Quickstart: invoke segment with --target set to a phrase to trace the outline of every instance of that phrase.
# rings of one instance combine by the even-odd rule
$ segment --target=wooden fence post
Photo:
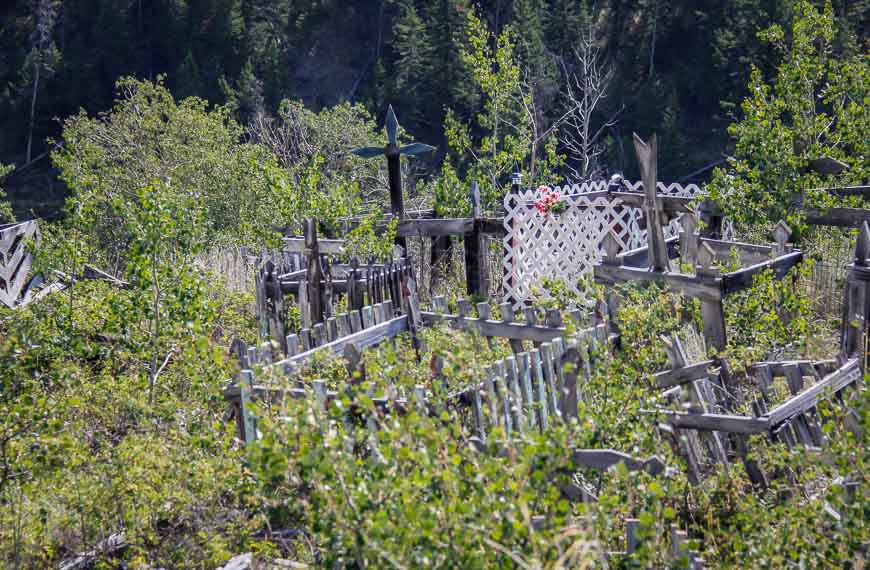
[[[240,405],[242,434],[242,438],[246,445],[252,443],[257,439],[256,420],[250,408],[252,402],[253,386],[253,372],[248,369],[241,371],[239,384],[240,392]]]
[[[486,252],[485,236],[480,230],[480,219],[482,215],[482,210],[479,187],[476,181],[472,183],[471,194],[472,216],[474,220],[473,230],[464,235],[465,257],[467,290],[468,294],[488,299],[489,287],[489,281]]]
[[[394,217],[400,221],[404,218],[405,214],[401,175],[400,164],[400,156],[397,151],[396,153],[387,153],[391,210]],[[405,237],[397,236],[395,239],[395,244],[401,246],[407,251],[407,243]]]
[[[304,226],[305,254],[308,259],[308,265],[306,278],[308,290],[307,302],[308,302],[310,318],[312,325],[323,321],[323,299],[321,294],[323,274],[320,262],[318,241],[317,236],[316,221],[311,218],[306,218]]]
[[[725,349],[727,342],[724,309],[722,299],[715,299],[701,298],[701,305],[704,333],[707,343],[721,353]],[[708,244],[704,243],[698,249],[696,257],[696,275],[714,277],[719,275],[719,271],[714,267],[715,259],[715,254]]]
[[[868,299],[868,280],[870,273],[867,268],[870,264],[870,225],[865,221],[858,235],[853,263],[848,268],[841,332],[841,345],[844,356],[849,357],[858,356],[862,371],[865,369],[867,349],[867,320],[870,315],[870,299]]]

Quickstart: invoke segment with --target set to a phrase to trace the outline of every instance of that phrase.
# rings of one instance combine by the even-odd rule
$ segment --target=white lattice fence
[[[518,305],[536,295],[547,297],[542,285],[543,279],[560,280],[573,292],[583,297],[585,293],[581,281],[584,275],[591,273],[593,264],[600,258],[602,238],[609,232],[613,232],[623,251],[646,245],[646,231],[641,229],[639,222],[643,215],[642,210],[614,203],[608,196],[593,193],[607,191],[607,181],[557,187],[568,207],[563,213],[544,216],[532,204],[540,196],[537,189],[508,194],[504,201],[505,212],[504,223],[507,232],[504,238],[505,255],[503,260],[504,272],[503,288],[506,298]],[[695,184],[684,185],[659,183],[657,192],[676,196],[693,197],[701,193],[701,189]],[[676,235],[679,229],[678,222],[674,221],[666,229],[666,238]],[[642,182],[629,183],[633,191],[642,192]]]
[[[38,225],[36,221],[27,221],[20,223],[0,225],[0,303],[7,307],[11,308],[28,302],[33,290],[41,283],[41,279],[31,277],[30,271],[33,260],[32,254],[28,252],[26,247],[28,239],[38,236]]]

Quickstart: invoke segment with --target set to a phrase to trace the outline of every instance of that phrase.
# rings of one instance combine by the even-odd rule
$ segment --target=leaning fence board
[[[654,456],[644,460],[638,460],[625,453],[610,449],[575,449],[572,457],[575,465],[601,470],[606,470],[620,463],[624,464],[629,471],[643,470],[655,475],[665,470],[665,465],[661,459]]]
[[[794,416],[805,412],[816,406],[819,401],[828,393],[834,394],[850,384],[858,381],[861,377],[860,367],[857,359],[850,359],[840,368],[820,381],[770,411],[765,418],[772,425],[776,425]]]
[[[678,428],[682,428],[711,431],[718,431],[745,434],[758,434],[768,432],[771,424],[766,417],[756,418],[744,416],[725,415],[708,413],[690,413],[666,411],[657,411],[665,415],[669,423]]]
[[[770,269],[773,271],[776,279],[780,279],[793,267],[803,259],[803,252],[799,251],[795,251],[779,257],[777,259],[764,262],[732,272],[726,273],[722,276],[724,283],[723,287],[726,294],[742,290],[752,285],[755,276],[765,270]]]
[[[714,365],[714,360],[707,360],[701,362],[670,370],[657,373],[654,376],[657,388],[665,389],[684,384],[693,381],[709,377],[711,373],[709,369]]]
[[[346,345],[353,344],[360,350],[376,345],[386,339],[394,337],[408,330],[408,319],[405,314],[387,321],[377,324],[336,340],[311,349],[276,363],[276,365],[286,367],[301,363],[310,358],[316,353],[327,350],[337,355],[342,354]]]

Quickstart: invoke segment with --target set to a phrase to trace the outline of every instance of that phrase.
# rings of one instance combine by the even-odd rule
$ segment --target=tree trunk
[[[29,164],[32,156],[32,147],[33,133],[35,122],[35,114],[40,75],[41,67],[41,63],[39,60],[36,65],[35,75],[33,85],[30,109],[30,113],[27,143],[25,164]]]

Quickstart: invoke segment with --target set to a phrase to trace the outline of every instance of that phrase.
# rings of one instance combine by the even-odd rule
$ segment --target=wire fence
[[[801,245],[805,255],[805,259],[810,263],[811,269],[808,275],[801,278],[799,285],[811,301],[813,311],[818,318],[835,320],[841,317],[844,299],[844,291],[846,280],[846,267],[853,259],[857,234],[856,230],[836,228],[812,228]]]

